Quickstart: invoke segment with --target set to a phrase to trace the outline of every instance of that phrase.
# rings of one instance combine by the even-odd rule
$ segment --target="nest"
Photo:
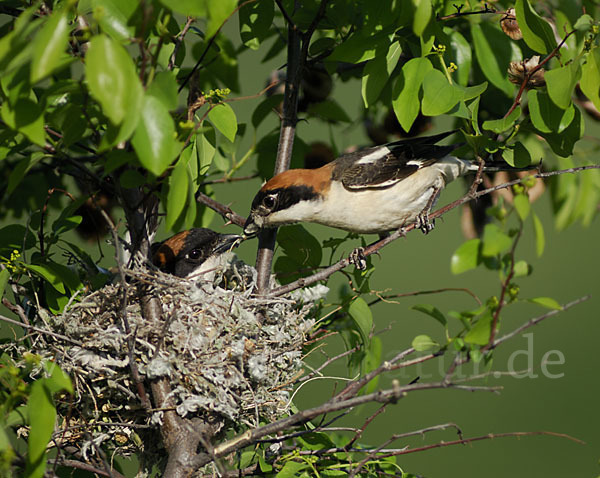
[[[215,434],[233,428],[255,427],[262,421],[273,421],[287,414],[290,406],[290,390],[302,371],[302,348],[308,333],[314,324],[314,307],[327,291],[326,287],[318,286],[280,298],[259,298],[252,296],[257,271],[228,254],[212,282],[205,279],[187,280],[159,273],[149,275],[147,271],[129,271],[132,278],[125,290],[120,284],[109,285],[85,297],[60,316],[53,317],[52,330],[63,335],[64,339],[43,335],[36,340],[33,352],[56,361],[72,378],[76,390],[75,403],[65,403],[57,408],[69,432],[62,434],[64,440],[80,446],[85,456],[86,448],[103,443],[122,455],[143,451],[149,429],[156,442],[164,411],[157,407],[149,412],[142,407],[136,384],[132,382],[129,360],[133,356],[142,381],[147,385],[149,381],[163,377],[168,378],[177,412],[181,417],[192,418],[197,417],[210,424]],[[157,295],[162,305],[162,320],[151,322],[141,316],[139,293]],[[130,333],[123,319],[125,314]],[[134,341],[132,352],[128,345]]]

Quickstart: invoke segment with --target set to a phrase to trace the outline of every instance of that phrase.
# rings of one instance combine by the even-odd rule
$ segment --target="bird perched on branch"
[[[260,229],[304,221],[317,223],[359,233],[385,233],[413,223],[425,233],[431,232],[434,225],[429,220],[429,214],[441,191],[446,185],[458,177],[478,170],[478,164],[451,156],[452,152],[461,145],[439,146],[438,142],[455,132],[451,131],[437,135],[403,140],[362,150],[340,156],[334,161],[316,170],[299,169],[289,170],[277,175],[263,185],[254,198],[244,230],[246,236],[256,235]],[[484,165],[483,171],[494,171],[515,169],[502,162]]]
[[[181,277],[186,277],[198,274],[205,274],[215,269],[219,264],[220,255],[236,247],[241,240],[241,236],[237,235],[221,234],[206,228],[193,228],[174,235],[161,243],[153,244],[152,251],[152,263],[165,272]]]

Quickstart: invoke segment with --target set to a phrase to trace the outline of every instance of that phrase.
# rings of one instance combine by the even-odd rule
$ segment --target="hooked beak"
[[[218,254],[230,251],[241,243],[243,239],[243,237],[239,235],[229,234],[220,235],[214,248],[212,252],[214,254]]]
[[[255,223],[253,218],[251,214],[247,220],[244,226],[244,235],[246,238],[250,238],[256,236],[260,230],[259,226]]]

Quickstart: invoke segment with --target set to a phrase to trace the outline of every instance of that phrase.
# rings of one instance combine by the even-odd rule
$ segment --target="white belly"
[[[416,218],[426,207],[436,189],[441,190],[446,184],[467,171],[469,163],[452,158],[448,158],[433,165],[419,170],[406,179],[386,188],[349,191],[339,183],[333,184],[329,192],[328,200],[322,203],[322,206],[314,216],[305,220],[319,223],[359,233],[376,233],[394,230],[414,222]]]

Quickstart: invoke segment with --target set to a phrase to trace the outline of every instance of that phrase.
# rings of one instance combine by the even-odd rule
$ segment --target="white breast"
[[[348,191],[340,182],[333,183],[326,201],[321,202],[318,209],[313,208],[302,220],[315,222],[359,233],[378,233],[397,229],[415,221],[417,215],[423,211],[435,189],[442,189],[448,183],[470,170],[470,163],[450,157],[424,168],[391,187]]]

